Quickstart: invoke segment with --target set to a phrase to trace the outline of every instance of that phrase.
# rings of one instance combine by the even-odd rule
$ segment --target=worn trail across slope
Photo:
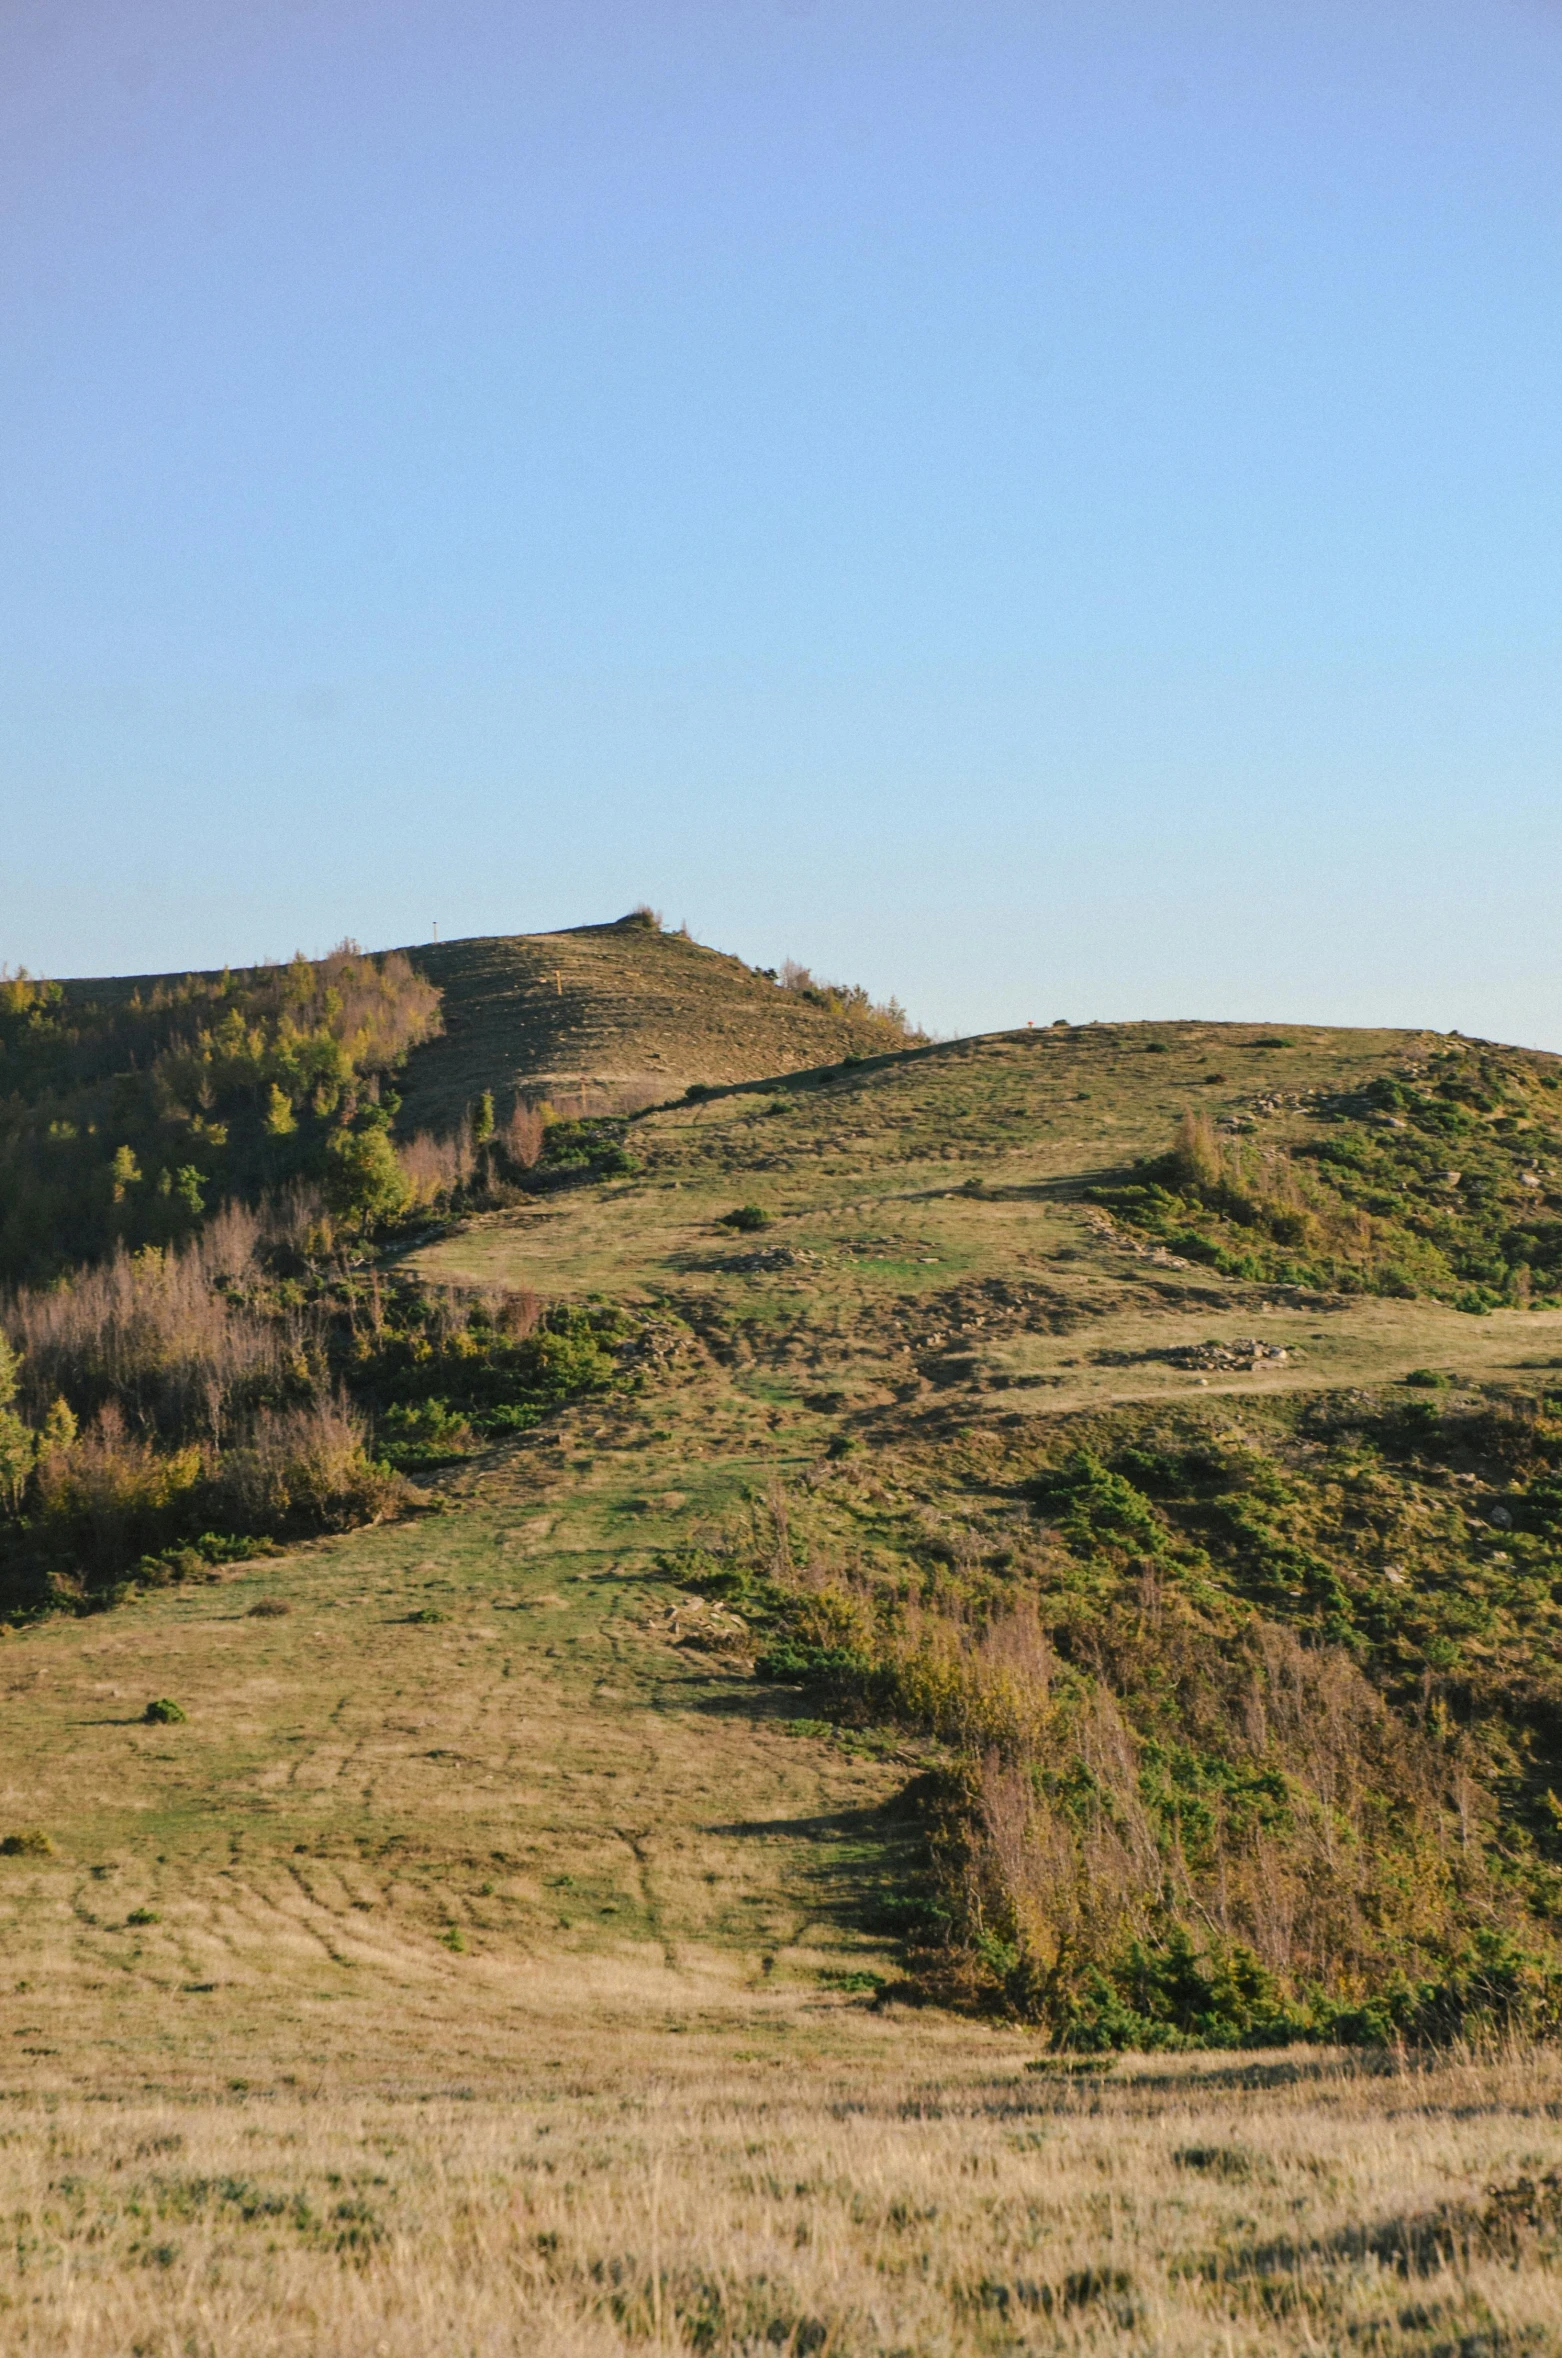
[[[57,1620],[11,1640],[0,1661],[7,1729],[4,1820],[48,1828],[57,1856],[0,1861],[5,1954],[26,1985],[12,2053],[40,2085],[203,2084],[243,2054],[245,2071],[289,2069],[302,2055],[328,2077],[507,2072],[523,2060],[530,2018],[587,2005],[603,2023],[651,2006],[670,2020],[760,2021],[812,1995],[830,2011],[830,1976],[890,1967],[867,1926],[907,1834],[878,1811],[906,1772],[794,1727],[720,1652],[721,1630],[679,1620],[676,1594],[650,1578],[646,1542],[667,1517],[624,1486],[659,1470],[636,1459],[572,1478],[566,1502],[548,1480],[518,1476],[519,1496],[395,1530],[357,1535],[84,1622]],[[150,1695],[172,1694],[189,1717],[173,1729],[140,1724]]]

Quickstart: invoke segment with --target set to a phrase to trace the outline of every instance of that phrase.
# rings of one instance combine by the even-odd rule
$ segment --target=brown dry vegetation
[[[736,2058],[706,2038],[688,2055],[624,2030],[608,2065],[555,2020],[544,2041],[558,2051],[503,2093],[408,2089],[399,2100],[331,2090],[251,2089],[219,2099],[12,2107],[0,2162],[0,2201],[19,2229],[4,2333],[19,2358],[230,2357],[297,2349],[343,2358],[425,2358],[433,2352],[596,2358],[627,2352],[945,2354],[1108,2351],[1185,2358],[1333,2351],[1550,2354],[1562,2345],[1562,2303],[1550,2264],[1559,2229],[1556,2065],[1526,2057],[1363,2072],[1325,2057],[1274,2057],[1246,2067],[1132,2065],[1058,2080],[1026,2074],[1021,2056],[905,2022],[871,2026],[795,2071],[772,2039]]]

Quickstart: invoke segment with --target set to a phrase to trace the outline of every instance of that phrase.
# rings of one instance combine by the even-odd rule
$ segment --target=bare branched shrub
[[[440,1139],[426,1132],[417,1134],[410,1142],[397,1148],[397,1160],[410,1189],[412,1203],[423,1209],[449,1197],[470,1182],[477,1163],[469,1132],[464,1129]]]
[[[1027,1769],[1004,1765],[995,1752],[981,1762],[973,1843],[967,1860],[968,1908],[973,1918],[1014,1944],[1033,1980],[1052,1984],[1073,1968],[1106,1955],[1143,1927],[1154,1886],[1147,1892],[1131,1846],[1101,1797],[1082,1825],[1058,1807]]]
[[[299,1317],[262,1317],[246,1306],[238,1291],[255,1280],[263,1221],[249,1210],[229,1206],[184,1247],[117,1255],[50,1290],[22,1288],[0,1310],[0,1322],[22,1357],[22,1398],[35,1421],[61,1395],[83,1416],[111,1401],[140,1427],[176,1436],[199,1430],[219,1442],[231,1417],[276,1392],[302,1353],[304,1337]]]
[[[1209,1114],[1189,1109],[1183,1113],[1177,1129],[1174,1152],[1186,1183],[1202,1188],[1217,1186],[1224,1174],[1221,1146]]]
[[[523,1340],[535,1331],[543,1316],[545,1305],[541,1296],[526,1288],[507,1288],[497,1294],[484,1297],[484,1305],[494,1327],[508,1339],[514,1341]]]
[[[266,1529],[294,1521],[338,1529],[378,1517],[403,1501],[408,1486],[375,1464],[369,1454],[367,1421],[340,1395],[285,1409],[260,1411],[243,1442],[225,1452],[218,1476],[218,1488],[235,1521],[246,1528]]]
[[[312,1182],[300,1179],[265,1198],[261,1213],[264,1224],[264,1240],[268,1248],[296,1261],[325,1260],[335,1248],[336,1222],[326,1202],[323,1190]]]
[[[541,1107],[518,1101],[499,1133],[498,1143],[503,1157],[514,1167],[524,1170],[532,1169],[541,1158],[546,1130],[546,1117]]]

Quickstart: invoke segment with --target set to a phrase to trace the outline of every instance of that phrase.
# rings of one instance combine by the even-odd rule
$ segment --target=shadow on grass
[[[760,1686],[751,1677],[735,1676],[712,1691],[711,1674],[691,1674],[687,1683],[705,1690],[696,1699],[684,1701],[681,1706],[706,1715],[774,1722],[790,1722],[806,1716],[804,1690],[800,1687]]]
[[[1402,2063],[1391,2050],[1381,2054],[1366,2049],[1348,2057],[1328,2054],[1235,2062],[1214,2068],[1183,2072],[1133,2071],[1130,2084],[1136,2089],[1156,2093],[1250,2092],[1362,2076],[1392,2076],[1403,2072]],[[1120,2071],[1118,2084],[1130,2083]]]
[[[777,1842],[807,1847],[796,1877],[810,1911],[842,1932],[907,1948],[926,1946],[944,1922],[932,1884],[927,1846],[920,1825],[896,1797],[878,1807],[833,1810],[799,1817],[711,1822],[700,1829],[710,1835],[751,1842]]]
[[[799,1899],[815,1914],[841,1930],[898,1947],[903,1953],[932,1946],[942,1940],[948,1920],[935,1891],[923,1820],[902,1789],[877,1805],[839,1809],[795,1817],[747,1818],[705,1823],[703,1833],[735,1840],[794,1844],[803,1852],[796,1873]],[[774,1725],[808,1719],[804,1688],[763,1683],[746,1673],[723,1676],[689,1670],[675,1707],[693,1712]],[[822,1723],[812,1721],[802,1734],[825,1734]]]
[[[1562,2178],[1554,2171],[1537,2178],[1521,2177],[1509,2185],[1489,2185],[1482,2203],[1451,2199],[1425,2211],[1407,2212],[1373,2222],[1353,2222],[1326,2237],[1309,2239],[1281,2237],[1212,2254],[1202,2261],[1199,2272],[1210,2280],[1239,2284],[1244,2278],[1297,2292],[1307,2270],[1370,2263],[1407,2279],[1428,2276],[1487,2260],[1515,2266],[1525,2259],[1555,2260],[1562,2223]],[[1462,2351],[1475,2344],[1437,2345]]]

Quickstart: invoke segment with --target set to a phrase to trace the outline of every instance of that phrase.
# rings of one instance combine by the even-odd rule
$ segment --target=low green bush
[[[771,1214],[763,1208],[754,1204],[746,1204],[736,1207],[719,1217],[718,1224],[743,1233],[752,1233],[761,1231],[771,1226]]]

